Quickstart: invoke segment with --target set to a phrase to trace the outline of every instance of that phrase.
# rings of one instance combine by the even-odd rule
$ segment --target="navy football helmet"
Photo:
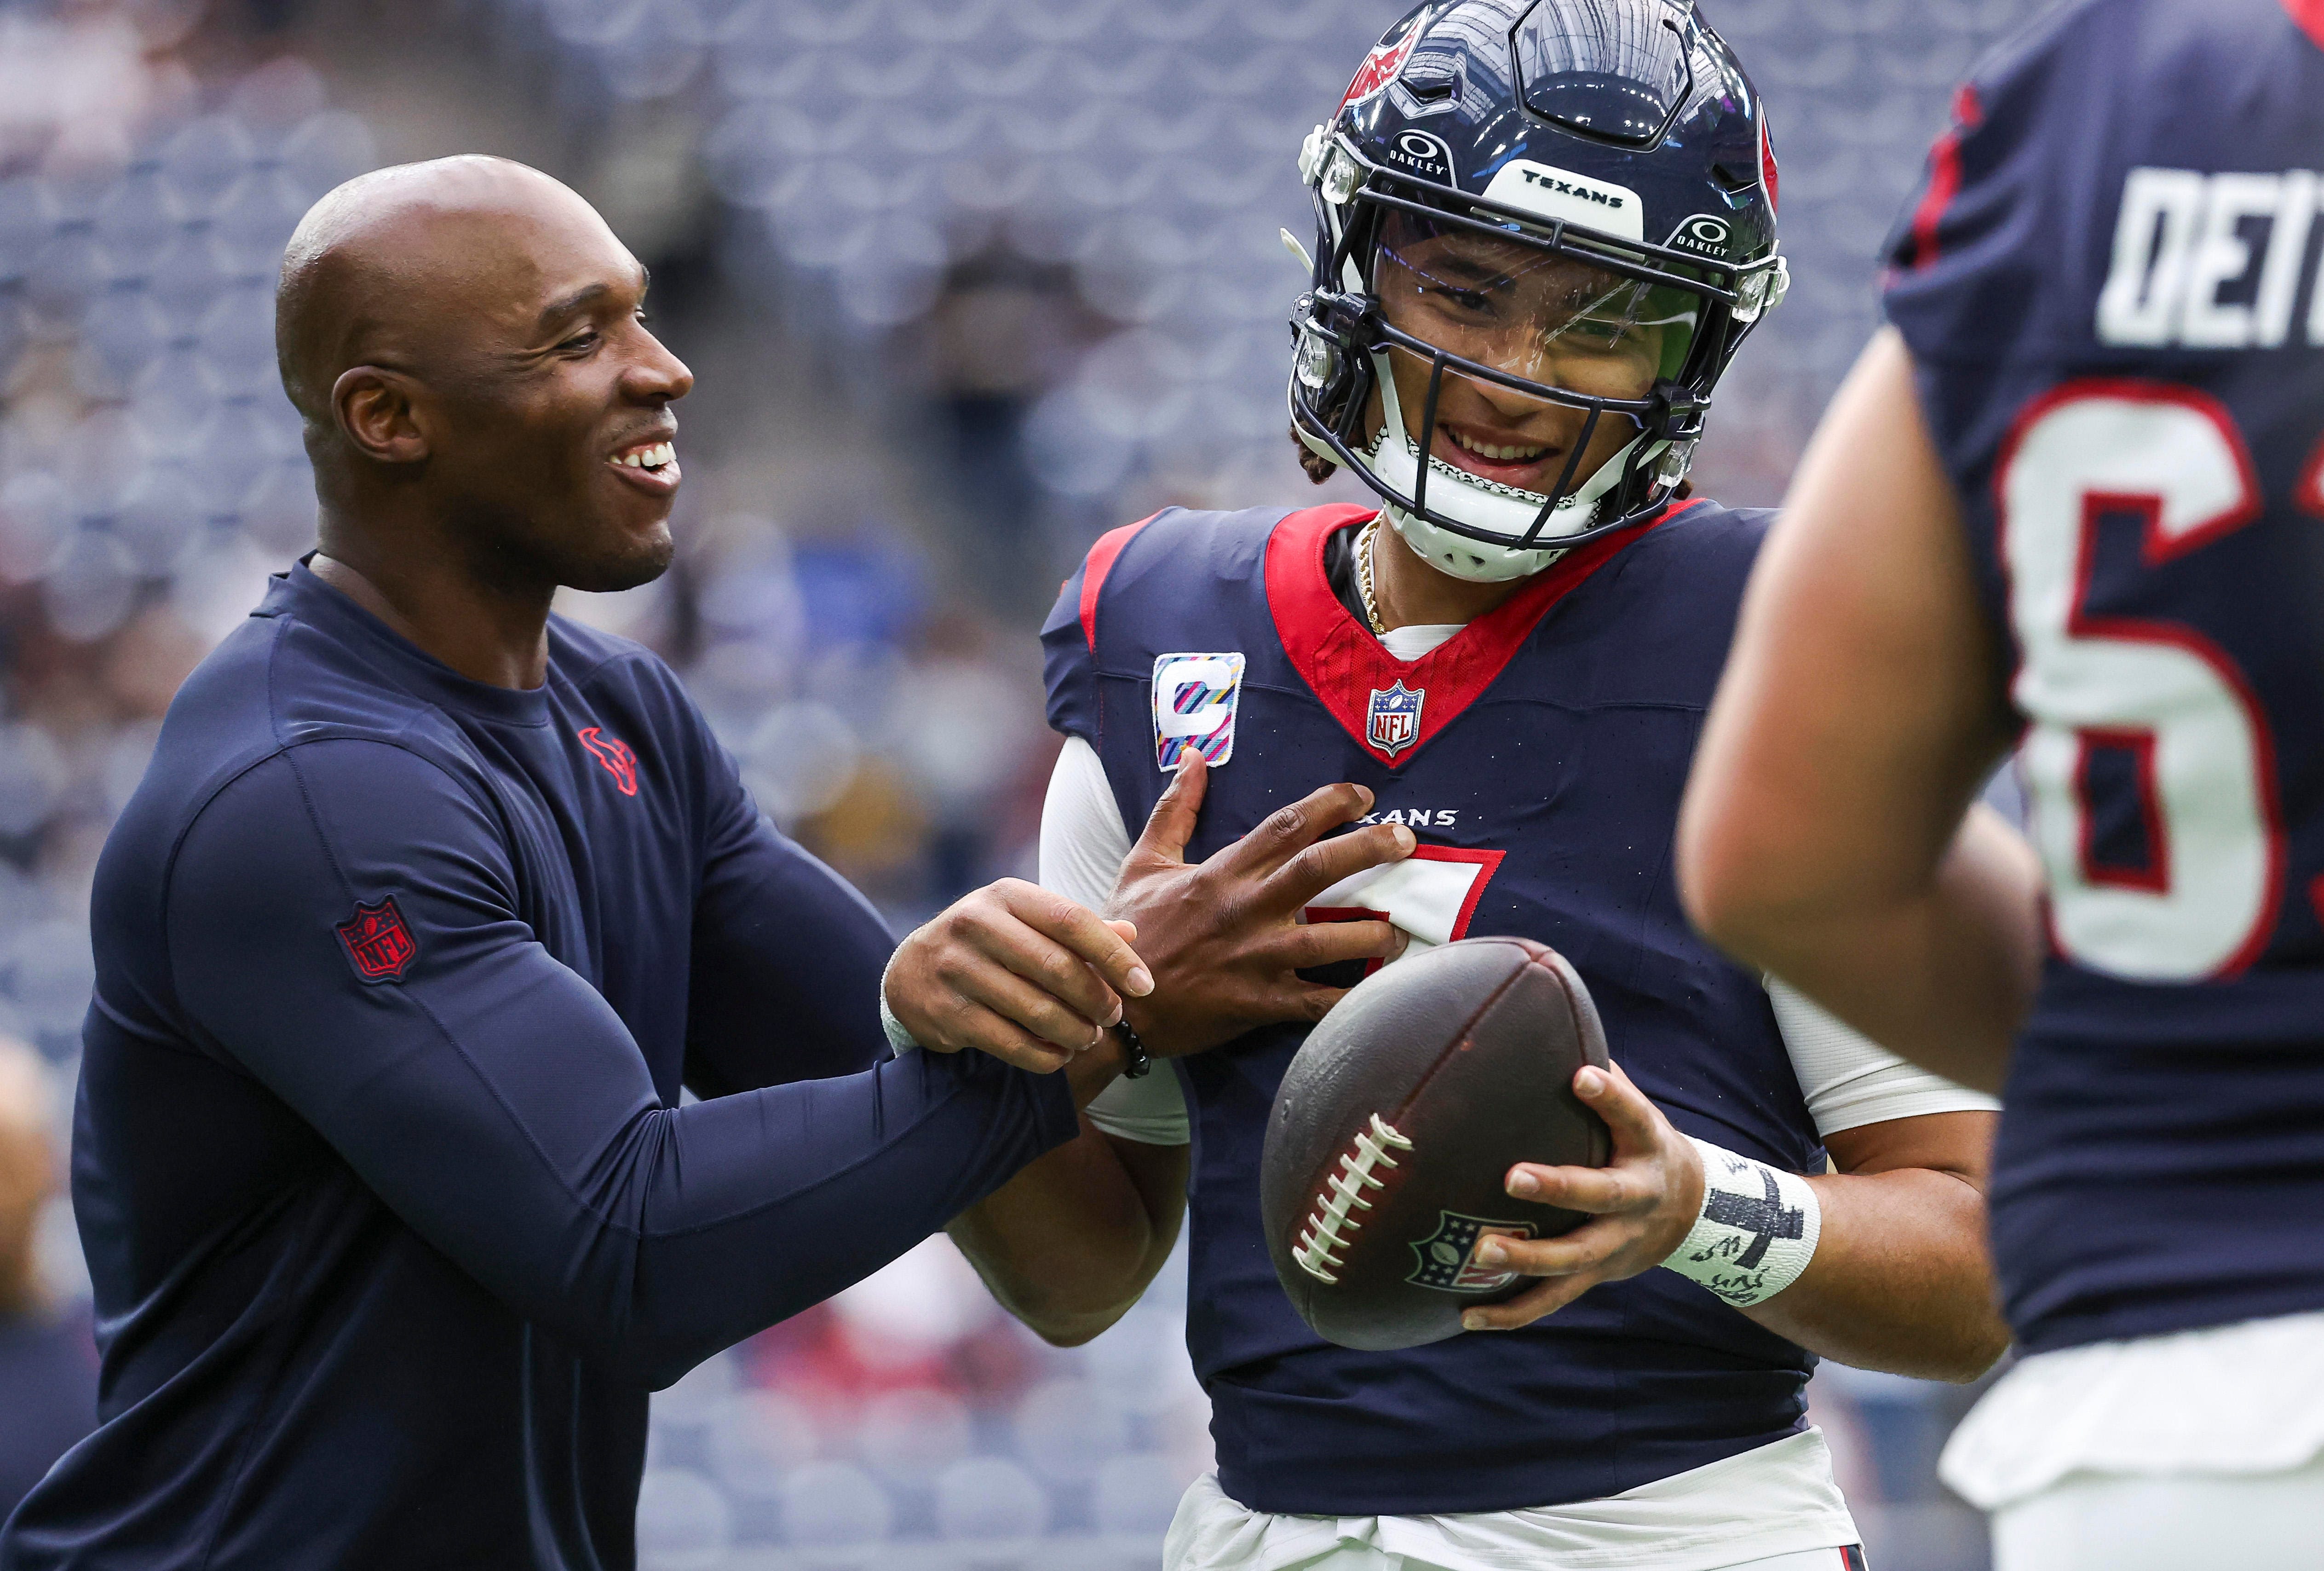
[[[1686,474],[1714,387],[1747,332],[1783,299],[1788,274],[1775,249],[1775,168],[1758,96],[1731,51],[1686,0],[1428,0],[1388,31],[1360,66],[1333,120],[1310,134],[1300,159],[1318,220],[1310,289],[1294,308],[1293,432],[1310,451],[1363,477],[1402,536],[1430,562],[1464,579],[1507,580],[1539,571],[1576,543],[1640,521],[1665,504]]]

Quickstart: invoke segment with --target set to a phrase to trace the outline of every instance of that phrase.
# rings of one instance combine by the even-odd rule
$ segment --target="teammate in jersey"
[[[1189,1347],[1213,1402],[1218,1466],[1183,1502],[1165,1557],[1175,1570],[1651,1564],[1665,1571],[1856,1565],[1857,1534],[1801,1395],[1815,1355],[1957,1380],[1983,1371],[2006,1339],[1988,1304],[1978,1184],[1991,1101],[1902,1064],[1714,954],[1686,926],[1668,865],[1679,792],[1765,519],[1677,496],[1710,392],[1745,331],[1780,295],[1773,170],[1756,93],[1724,43],[1688,8],[1650,0],[1459,0],[1423,6],[1386,35],[1301,160],[1320,215],[1311,290],[1296,308],[1292,418],[1317,468],[1351,467],[1382,505],[1164,513],[1100,540],[1045,629],[1052,722],[1067,735],[1044,816],[1044,882],[1135,920],[1157,985],[1128,1023],[1167,1067],[1102,1092],[1078,1141],[1030,1167],[953,1228],[1005,1303],[1054,1340],[1091,1337],[1133,1302],[1191,1215]],[[1220,963],[1243,934],[1275,933],[1280,966],[1347,920],[1375,963],[1467,933],[1516,933],[1555,945],[1590,982],[1620,1071],[1576,1078],[1617,1134],[1609,1171],[1516,1169],[1510,1187],[1599,1214],[1565,1240],[1481,1239],[1469,1256],[1480,1275],[1544,1279],[1511,1303],[1465,1311],[1471,1325],[1505,1330],[1388,1355],[1330,1346],[1306,1329],[1276,1282],[1259,1226],[1259,1166],[1272,1098],[1305,1027],[1252,1029],[1237,1002],[1260,967]],[[1264,849],[1295,827],[1277,811],[1319,780],[1369,792],[1363,822],[1410,836],[1410,855],[1328,888]]]
[[[2077,0],[2006,46],[1964,89],[1893,252],[1884,327],[1828,412],[1751,589],[1736,657],[1706,736],[1682,840],[1685,887],[1709,932],[1918,1061],[2006,1093],[1990,1209],[1997,1268],[2024,1358],[1975,1411],[1948,1449],[1946,1477],[1996,1514],[2004,1568],[2313,1565],[2324,1497],[2324,302],[2313,259],[2324,132],[2324,9],[2274,0]],[[2014,748],[2034,848],[1960,819],[1983,775]]]

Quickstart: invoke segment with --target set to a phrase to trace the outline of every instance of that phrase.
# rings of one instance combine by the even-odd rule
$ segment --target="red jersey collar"
[[[1547,611],[1626,546],[1706,499],[1692,499],[1639,525],[1573,549],[1494,611],[1467,625],[1439,648],[1416,661],[1399,661],[1342,605],[1330,585],[1324,565],[1325,546],[1333,535],[1371,519],[1379,510],[1339,503],[1293,511],[1277,523],[1267,542],[1265,566],[1266,593],[1277,632],[1295,669],[1343,728],[1381,764],[1399,768],[1492,684]]]

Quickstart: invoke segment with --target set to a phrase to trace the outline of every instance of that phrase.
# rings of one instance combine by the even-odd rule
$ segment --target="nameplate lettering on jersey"
[[[1164,654],[1156,658],[1152,681],[1152,704],[1157,765],[1165,773],[1175,769],[1190,745],[1213,767],[1225,765],[1232,756],[1237,710],[1246,659],[1240,652]]]
[[[2106,345],[2221,350],[2277,347],[2288,341],[2298,309],[2309,238],[2318,206],[2319,177],[2311,170],[2208,172],[2139,166],[2126,178],[2117,218],[2110,271],[2098,300],[2094,333]],[[2310,283],[2302,331],[2309,345],[2324,345],[2324,292]]]

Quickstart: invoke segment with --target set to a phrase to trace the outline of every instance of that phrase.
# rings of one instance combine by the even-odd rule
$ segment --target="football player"
[[[1993,1103],[1899,1062],[1710,950],[1686,925],[1669,867],[1680,788],[1766,519],[1680,493],[1712,389],[1743,335],[1781,297],[1774,168],[1757,95],[1725,43],[1687,5],[1653,0],[1457,0],[1421,6],[1385,35],[1301,159],[1319,218],[1310,289],[1296,307],[1291,419],[1315,473],[1351,468],[1379,505],[1163,513],[1100,540],[1045,629],[1051,721],[1066,735],[1043,825],[1043,880],[1134,921],[1157,986],[1104,1050],[1154,1073],[1119,1079],[1093,1104],[1083,1135],[962,1217],[953,1231],[1006,1304],[1054,1341],[1093,1337],[1137,1299],[1191,1212],[1189,1347],[1213,1401],[1219,1469],[1190,1490],[1168,1539],[1171,1567],[1441,1567],[1651,1564],[1665,1571],[1858,1565],[1858,1535],[1802,1396],[1816,1356],[1952,1380],[1981,1373],[2004,1346],[1982,1253],[1982,1154]],[[1276,1282],[1261,1232],[1258,1175],[1272,1098],[1305,1027],[1251,1028],[1250,934],[1327,933],[1350,920],[1375,964],[1472,932],[1518,934],[1556,946],[1592,988],[1619,1069],[1576,1077],[1616,1135],[1609,1170],[1513,1169],[1510,1190],[1597,1214],[1564,1239],[1478,1238],[1453,1291],[1482,1296],[1526,1273],[1542,1279],[1511,1301],[1465,1310],[1475,1335],[1398,1353],[1351,1352],[1314,1337]],[[1301,793],[1329,780],[1361,788],[1361,821],[1409,836],[1410,854],[1296,900],[1296,862],[1274,868],[1318,811]]]
[[[1884,327],[1829,410],[1752,585],[1734,662],[1707,732],[1682,843],[1689,900],[1721,944],[1782,974],[1913,1060],[2006,1094],[1991,1199],[1993,1246],[2008,1318],[2026,1354],[1955,1436],[1945,1476],[1996,1515],[1997,1557],[2004,1567],[2314,1565],[2324,1501],[2324,297],[2313,263],[2324,128],[2324,9],[2310,0],[2079,0],[2022,36],[1973,77],[1894,245]],[[2014,749],[2034,850],[1961,814],[1983,775]]]

